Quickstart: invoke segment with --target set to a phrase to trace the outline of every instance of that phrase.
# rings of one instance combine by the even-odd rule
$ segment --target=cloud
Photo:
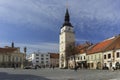
[[[6,23],[12,24],[25,25],[21,27],[28,27],[34,29],[38,29],[40,26],[40,28],[53,29],[47,25],[49,25],[53,27],[54,28],[56,28],[56,25],[60,25],[59,23],[63,21],[65,10],[66,1],[60,0],[62,1],[51,0],[53,1],[47,0],[48,1],[39,0],[33,1],[35,0],[10,0],[8,1],[4,0],[0,0],[0,22],[5,24]],[[94,0],[70,0],[68,1],[69,5],[69,10],[71,14],[71,18],[74,18],[77,19],[71,22],[78,21],[80,21],[81,18],[90,18],[92,19],[97,18],[95,19],[103,21],[109,20],[115,22],[113,23],[117,23],[120,19],[120,14],[119,16],[120,11],[117,9],[119,9],[119,5],[120,1],[116,0],[117,1],[111,0],[102,0],[98,1]],[[70,19],[72,20],[74,19]]]
[[[73,1],[71,0],[70,4],[71,4],[71,7],[69,7],[73,10],[75,10],[74,13],[71,14],[78,15],[75,17],[84,16],[91,17],[92,18],[96,17],[98,19],[108,19],[112,20],[116,18],[120,19],[120,14],[119,16],[120,11],[118,10],[120,1],[116,0],[117,1],[111,0],[98,0],[100,1],[92,0],[77,0]],[[72,5],[75,5],[74,8]]]
[[[11,23],[16,23],[29,24],[38,25],[42,24],[42,25],[54,23],[55,21],[63,18],[64,12],[63,12],[65,9],[66,1],[60,0],[62,1],[51,0],[53,1],[47,0],[48,1],[38,0],[35,1],[31,0],[10,0],[8,1],[4,0],[0,0],[0,18],[4,20],[3,21]],[[70,0],[68,1],[69,5],[69,7],[71,14],[75,17],[79,17],[77,18],[83,17],[84,19],[84,16],[92,18],[96,17],[98,19],[116,20],[120,19],[120,14],[119,16],[120,11],[117,9],[119,9],[119,5],[120,1],[116,0],[117,1],[111,0],[102,0],[98,1],[94,0]],[[42,27],[41,25],[40,27]],[[46,27],[45,25],[44,27]]]
[[[40,47],[41,51],[42,51],[55,50],[50,47],[51,46],[57,46],[58,44],[50,43],[53,42],[59,42],[53,40],[58,40],[58,34],[62,25],[64,21],[64,18],[66,6],[66,1],[64,0],[38,0],[0,0],[0,28],[1,28],[0,32],[1,40],[9,41],[13,40],[21,43],[17,43],[22,46],[27,45],[32,52],[33,48],[33,51],[39,49]],[[119,0],[98,0],[100,1],[94,0],[68,0],[69,6],[69,10],[71,21],[75,29],[77,41],[83,41],[85,40],[94,42],[99,41],[106,38],[106,37],[110,37],[114,35],[119,34],[120,18],[120,9],[119,11],[120,4],[119,6],[120,2]],[[34,41],[32,42],[35,44],[23,44],[22,42],[26,43],[24,42],[26,41]],[[41,42],[39,43],[34,43],[34,42],[39,41]],[[58,47],[52,47],[57,50]],[[45,50],[42,49],[47,49]]]
[[[35,28],[33,29],[41,27],[42,28],[47,28],[52,29],[47,25],[50,24],[48,25],[53,25],[57,19],[58,20],[60,20],[58,19],[62,16],[58,14],[62,12],[63,11],[58,12],[60,11],[58,10],[63,10],[59,8],[61,8],[61,5],[58,5],[58,2],[54,0],[54,2],[53,0],[51,4],[51,1],[47,0],[49,1],[38,0],[40,1],[36,0],[38,1],[28,0],[10,0],[8,1],[0,0],[0,16],[1,20],[0,18],[1,23],[2,23],[6,24],[4,23],[11,24],[30,25],[32,25],[28,27],[30,28]],[[27,27],[28,26],[25,26],[23,27]],[[53,27],[55,27],[54,25]]]

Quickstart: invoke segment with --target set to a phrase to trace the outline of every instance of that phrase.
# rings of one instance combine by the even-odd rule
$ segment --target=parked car
[[[106,65],[105,67],[104,65],[103,70],[109,70],[109,69]]]
[[[31,66],[25,66],[24,69],[33,69],[33,67]]]

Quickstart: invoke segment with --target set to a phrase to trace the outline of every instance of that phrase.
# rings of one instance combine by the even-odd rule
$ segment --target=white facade
[[[113,50],[105,52],[104,53],[104,67],[105,65],[110,69],[112,67],[116,68],[114,67],[116,67],[116,63],[119,62],[120,64],[120,49],[118,49],[114,51],[115,50]]]
[[[103,57],[103,53],[101,52],[97,52],[99,53],[89,54],[91,55],[86,55],[87,59],[88,68],[93,69],[102,69]]]
[[[29,55],[28,54],[28,58],[27,56],[28,61],[31,61],[34,67],[36,65],[43,67],[41,66],[49,66],[50,64],[50,54],[46,53],[34,53]]]
[[[82,53],[81,55],[80,53],[75,55],[75,61],[74,63],[74,56],[70,56],[69,61],[69,68],[74,68],[75,67],[75,63],[76,62],[76,66],[81,66],[82,69],[84,67],[83,62],[86,62],[87,58],[86,60],[86,53]],[[80,63],[82,64],[79,64]]]
[[[68,10],[66,10],[65,21],[62,27],[61,28],[59,38],[59,55],[60,53],[59,58],[59,67],[62,68],[67,68],[68,66],[68,61],[66,52],[66,48],[68,45],[69,44],[75,42],[75,39],[73,27],[69,21],[69,15]]]
[[[86,53],[84,53],[76,55],[76,62],[82,62],[86,61]]]
[[[67,56],[65,50],[66,50],[67,44],[71,43],[75,41],[74,38],[75,40],[74,35],[73,27],[65,26],[61,29],[60,38],[60,68],[68,67],[67,66],[66,58]]]

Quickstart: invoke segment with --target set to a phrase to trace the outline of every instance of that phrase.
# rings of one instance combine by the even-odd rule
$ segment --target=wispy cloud
[[[0,39],[4,41],[12,41],[21,42],[19,43],[15,43],[20,45],[21,46],[28,46],[29,50],[36,50],[40,48],[42,52],[43,51],[47,51],[49,50],[51,51],[58,50],[58,44],[56,43],[50,43],[53,42],[58,42],[59,39],[58,39],[60,28],[61,27],[63,22],[64,22],[64,18],[66,2],[65,0],[39,0],[0,0],[0,34],[1,38]],[[77,41],[92,41],[94,42],[99,41],[107,37],[110,37],[114,35],[119,34],[120,18],[120,8],[119,10],[120,4],[120,0],[68,0],[69,6],[69,10],[71,21],[75,29]],[[22,42],[26,43],[27,41],[29,41],[27,42],[33,41],[34,44],[23,44]],[[36,41],[40,41],[39,43],[35,43]],[[50,47],[53,46],[55,47]]]
[[[48,0],[49,1],[38,0],[40,1],[36,0],[38,1],[28,0],[21,0],[23,1],[15,0],[10,0],[8,1],[0,0],[0,16],[1,20],[0,18],[1,23],[19,24],[24,25],[24,24],[27,25],[33,25],[28,27],[31,28],[35,28],[33,29],[41,27],[42,28],[49,28],[50,30],[50,27],[48,27],[48,23],[49,25],[53,25],[54,22],[55,24],[55,21],[60,19],[61,15],[58,14],[63,11],[58,11],[63,9],[61,9],[61,4],[58,5],[58,2],[54,0],[52,2]],[[28,26],[23,26],[26,27]],[[54,27],[56,26],[52,26]],[[44,26],[41,26],[42,25]]]

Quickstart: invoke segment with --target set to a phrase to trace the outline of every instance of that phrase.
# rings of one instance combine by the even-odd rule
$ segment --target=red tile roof
[[[13,52],[17,50],[17,48],[0,48],[0,53],[9,53]]]
[[[50,58],[59,59],[59,54],[57,53],[48,53],[50,54]]]
[[[117,36],[113,43],[105,49],[106,51],[111,50],[120,49],[120,36]]]
[[[78,46],[79,54],[81,54],[85,53],[88,47],[92,45],[93,44],[87,42],[83,44],[81,44]]]
[[[99,43],[98,43],[92,47],[87,50],[87,54],[91,54],[101,52],[106,50],[104,49],[107,49],[116,39],[116,37],[112,37],[112,38],[105,40]]]

